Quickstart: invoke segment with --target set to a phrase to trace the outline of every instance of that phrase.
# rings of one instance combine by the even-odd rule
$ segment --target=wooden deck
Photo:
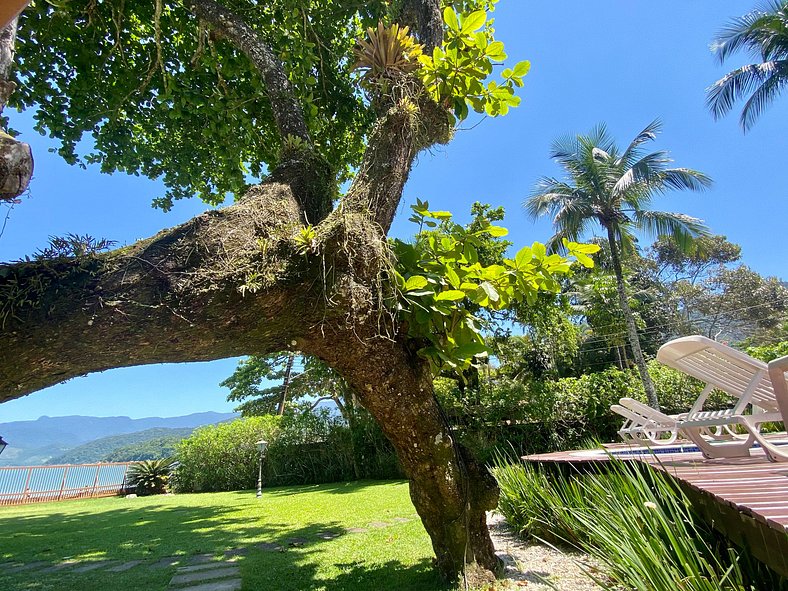
[[[718,530],[738,545],[749,548],[753,555],[784,576],[788,576],[788,463],[770,463],[760,449],[752,449],[750,457],[738,458],[706,459],[698,452],[668,453],[637,455],[617,455],[633,448],[625,444],[611,444],[605,446],[608,451],[623,459],[643,462],[672,476],[677,480],[700,514]],[[524,461],[573,465],[580,468],[584,465],[608,461],[605,452],[599,450],[564,452],[524,456]],[[682,443],[668,447],[675,448]]]

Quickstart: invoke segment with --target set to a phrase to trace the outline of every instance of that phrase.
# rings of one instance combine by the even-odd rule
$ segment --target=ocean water
[[[37,466],[33,467],[17,466],[0,468],[0,502],[14,499],[23,495],[29,498],[40,498],[50,496],[62,489],[69,492],[68,497],[81,493],[90,492],[94,487],[106,490],[114,488],[119,490],[123,484],[126,471],[130,463],[122,464],[95,464],[60,466]]]

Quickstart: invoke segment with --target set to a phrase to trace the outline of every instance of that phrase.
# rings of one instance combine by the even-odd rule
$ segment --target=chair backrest
[[[679,370],[737,398],[741,398],[746,394],[750,394],[749,402],[767,411],[775,412],[780,410],[768,372],[767,364],[732,348],[702,336],[698,335],[676,339],[667,343],[660,348],[657,358],[660,362]]]
[[[769,376],[773,386],[776,397],[784,418],[788,417],[788,377],[786,374],[788,371],[788,356],[786,356],[769,362],[768,367]]]

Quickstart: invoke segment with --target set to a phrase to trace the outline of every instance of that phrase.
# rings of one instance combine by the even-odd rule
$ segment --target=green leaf
[[[486,20],[486,13],[482,9],[471,13],[466,16],[464,16],[462,24],[461,33],[466,34],[472,33],[483,26]]]
[[[513,71],[515,76],[519,77],[523,77],[530,71],[531,65],[530,61],[524,60],[526,61],[521,61],[516,64]]]
[[[508,229],[503,227],[491,225],[484,229],[488,234],[494,237],[502,237],[508,235]]]
[[[500,297],[498,292],[495,287],[491,284],[485,280],[480,286],[485,293],[487,297],[491,302],[495,302],[499,301]]]
[[[405,291],[408,292],[415,290],[422,289],[428,285],[428,280],[424,277],[419,275],[415,275],[409,278],[408,278],[405,284]]]
[[[466,297],[465,291],[455,290],[447,290],[439,293],[436,297],[436,301],[460,301]]]
[[[489,354],[489,348],[484,343],[474,342],[462,345],[453,350],[452,353],[455,357],[462,359],[471,359],[476,356],[485,355]]]
[[[428,211],[424,214],[429,217],[440,220],[450,220],[452,217],[452,213],[448,211]]]
[[[450,7],[448,6],[444,9],[443,16],[444,21],[451,31],[460,32],[460,28],[458,18],[456,12]]]

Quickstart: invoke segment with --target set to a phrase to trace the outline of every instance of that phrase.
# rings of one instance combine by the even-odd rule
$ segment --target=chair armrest
[[[770,369],[770,376],[772,372],[772,367],[779,371],[781,368],[783,372],[788,371],[788,355],[781,357],[776,359],[768,363],[769,371]]]

